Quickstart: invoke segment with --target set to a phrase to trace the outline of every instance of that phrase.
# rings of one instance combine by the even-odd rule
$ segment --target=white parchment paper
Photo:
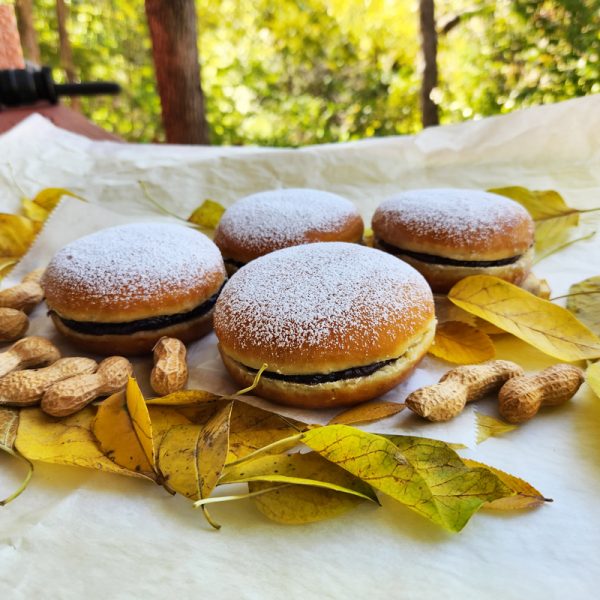
[[[422,425],[405,413],[372,426],[371,430],[414,433],[472,445],[466,455],[526,478],[555,502],[533,512],[504,515],[480,512],[459,535],[450,535],[385,497],[382,508],[364,506],[336,520],[300,527],[286,527],[266,521],[248,501],[213,508],[224,529],[211,532],[187,502],[141,482],[80,469],[38,464],[32,485],[17,501],[0,510],[0,598],[148,598],[205,596],[219,598],[384,598],[522,598],[590,598],[600,581],[598,499],[600,495],[600,402],[584,385],[570,406],[547,411],[509,435],[473,447],[474,426],[471,410],[447,425]],[[346,195],[357,204],[367,222],[377,204],[391,193],[414,187],[462,186],[480,188],[514,185],[561,191],[571,205],[584,208],[600,207],[600,95],[476,122],[429,130],[419,135],[292,150],[142,146],[92,141],[56,128],[40,117],[33,117],[0,138],[0,211],[18,211],[20,194],[14,181],[30,196],[43,187],[67,187],[88,199],[89,204],[68,200],[58,208],[26,258],[11,275],[12,279],[48,261],[54,251],[70,240],[103,227],[124,222],[167,218],[150,201],[147,194],[169,211],[185,218],[207,196],[226,204],[247,193],[275,187],[312,186]],[[538,263],[535,273],[548,279],[555,295],[564,294],[572,283],[600,272],[600,239],[595,236]],[[218,392],[234,392],[216,355],[214,335],[190,346],[191,384]],[[507,336],[497,341],[499,357],[516,359],[529,369],[543,368],[554,360]],[[447,366],[428,357],[408,381],[389,394],[399,401],[412,389],[434,381]],[[0,492],[17,480],[14,464],[0,455]],[[34,313],[32,333],[54,335],[41,306]],[[290,411],[297,418],[325,422],[332,414]],[[136,362],[138,379],[146,381],[150,363]],[[593,212],[582,218],[590,227],[599,223]],[[477,408],[494,415],[491,400]]]

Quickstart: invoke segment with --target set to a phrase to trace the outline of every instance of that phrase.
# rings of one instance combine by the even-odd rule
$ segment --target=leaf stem
[[[175,213],[172,212],[163,206],[156,200],[152,196],[149,191],[145,182],[139,179],[138,182],[146,199],[154,206],[159,209],[162,213],[175,218],[186,223],[188,222]]]
[[[276,441],[258,449],[235,461],[226,464],[225,467],[230,467],[235,466],[252,459],[271,450],[280,446],[287,445],[291,442],[296,441],[300,441],[304,434],[305,433],[300,433]]]
[[[234,399],[238,396],[245,394],[255,389],[258,384],[263,372],[268,368],[268,363],[263,363],[254,378],[253,383],[249,386],[243,389],[236,392],[230,396],[225,396],[224,399]]]
[[[25,457],[13,450],[3,445],[0,445],[0,449],[17,458],[27,463],[28,465],[28,472],[25,478],[18,489],[8,497],[4,499],[0,500],[0,507],[6,505],[15,499],[25,490],[29,483],[32,477],[34,468],[32,463]]]
[[[288,487],[293,484],[283,484],[260,490],[246,494],[212,497],[198,500],[194,502],[194,508],[202,507],[207,504],[237,500],[241,500],[257,496],[271,492],[281,488]]]

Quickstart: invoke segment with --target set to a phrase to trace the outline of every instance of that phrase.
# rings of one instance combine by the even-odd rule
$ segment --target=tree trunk
[[[201,88],[200,71],[197,44],[197,16],[194,0],[145,0],[146,12],[152,41],[154,61],[159,94],[161,99],[162,117],[168,143],[191,144],[209,144],[208,128],[205,116],[203,92]]]
[[[436,28],[434,0],[419,0],[421,37],[423,66],[421,96],[422,124],[426,127],[439,124],[439,116],[438,107],[432,99],[431,95],[438,82],[437,55],[437,35]]]
[[[34,25],[33,4],[33,0],[16,0],[15,4],[19,31],[22,47],[24,52],[25,58],[34,63],[40,66],[41,62],[40,49],[36,31]]]
[[[77,81],[75,66],[73,60],[72,50],[67,27],[67,23],[69,15],[68,8],[63,0],[56,0],[56,11],[58,24],[59,42],[59,53],[61,65],[65,72],[68,82],[72,83]],[[80,102],[78,98],[73,98],[70,100],[71,108],[79,110],[80,106]]]

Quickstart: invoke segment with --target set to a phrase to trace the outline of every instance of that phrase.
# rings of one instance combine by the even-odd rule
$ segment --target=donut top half
[[[423,260],[441,258],[438,263],[451,265],[453,261],[478,263],[517,260],[530,249],[534,240],[534,224],[528,212],[520,204],[502,196],[482,191],[466,189],[423,189],[404,192],[385,200],[377,209],[373,216],[372,225],[376,239],[386,250],[420,254],[416,258]]]
[[[284,249],[255,260],[236,273],[224,288],[217,302],[214,321],[215,330],[223,351],[241,364],[256,369],[267,361],[270,370],[285,374],[325,373],[397,358],[434,326],[435,320],[432,293],[425,279],[412,267],[390,255],[377,250],[355,244],[333,242],[310,244]]]
[[[296,189],[292,188],[262,192],[248,196],[238,201],[226,210],[215,232],[215,242],[220,249],[228,267],[239,268],[252,260],[276,250],[306,243],[332,241],[359,242],[362,238],[364,226],[359,212],[351,202],[335,194],[311,189]]]
[[[137,223],[102,230],[74,241],[63,248],[54,256],[45,272],[43,284],[48,307],[62,318],[81,322],[120,323],[191,311],[219,291],[226,278],[224,264],[218,249],[205,235],[185,226],[160,223]]]

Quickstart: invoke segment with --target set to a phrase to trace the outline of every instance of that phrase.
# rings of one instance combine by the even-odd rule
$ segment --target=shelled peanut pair
[[[39,269],[26,275],[20,283],[10,288],[0,291],[0,342],[7,342],[19,339],[26,333],[29,326],[29,320],[27,316],[42,300],[44,295],[40,282],[44,269]]]
[[[479,400],[491,393],[498,392],[499,408],[500,415],[510,423],[522,423],[534,417],[542,406],[558,406],[573,397],[583,382],[585,376],[580,368],[567,364],[558,364],[532,375],[525,375],[523,368],[513,362],[502,360],[496,360],[478,365],[471,365],[458,367],[446,373],[437,384],[419,389],[411,393],[406,400],[406,405],[417,414],[431,421],[447,421],[461,413],[467,403]]]
[[[115,356],[107,358],[98,365],[94,360],[82,357],[73,357],[61,358],[59,350],[48,340],[41,337],[28,337],[20,340],[0,355],[0,405],[5,405],[22,407],[40,404],[43,411],[54,416],[65,416],[76,412],[98,397],[109,395],[124,388],[133,371],[131,363],[123,357]]]

